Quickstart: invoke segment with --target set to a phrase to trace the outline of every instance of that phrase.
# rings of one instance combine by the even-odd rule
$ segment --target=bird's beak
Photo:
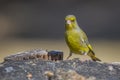
[[[68,23],[66,24],[71,24],[71,21],[69,20],[65,21]]]

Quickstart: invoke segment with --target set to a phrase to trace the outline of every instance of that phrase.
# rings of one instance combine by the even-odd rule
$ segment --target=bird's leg
[[[68,57],[66,58],[68,59],[72,56],[72,52],[70,52]]]

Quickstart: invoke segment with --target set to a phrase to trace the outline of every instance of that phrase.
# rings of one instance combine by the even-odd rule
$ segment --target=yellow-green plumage
[[[100,59],[96,58],[92,48],[88,41],[88,39],[86,35],[83,30],[79,27],[77,23],[76,18],[74,15],[68,15],[67,17],[66,15],[65,22],[65,31],[66,29],[65,34],[65,39],[68,46],[70,50],[70,53],[68,57],[67,57],[68,59],[71,55],[72,57],[72,53],[83,55],[87,55],[90,56],[93,61],[102,61]]]

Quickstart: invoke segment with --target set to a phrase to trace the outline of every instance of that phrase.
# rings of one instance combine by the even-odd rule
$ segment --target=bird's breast
[[[80,41],[79,34],[75,31],[70,31],[66,32],[66,42],[70,49],[74,50],[78,50],[80,47]]]
[[[88,51],[88,49],[86,45],[84,45],[80,37],[80,32],[75,30],[73,31],[66,31],[65,35],[66,37],[66,42],[71,51],[75,53],[80,54],[81,53],[82,54],[84,52]]]

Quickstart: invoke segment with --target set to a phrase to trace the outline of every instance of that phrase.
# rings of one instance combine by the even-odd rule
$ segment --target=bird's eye
[[[76,20],[72,19],[70,20],[73,22]]]

